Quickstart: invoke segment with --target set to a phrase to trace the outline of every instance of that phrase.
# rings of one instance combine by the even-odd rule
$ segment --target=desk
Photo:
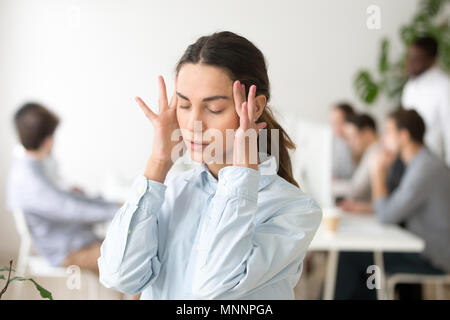
[[[328,251],[328,257],[324,290],[324,300],[333,300],[337,272],[339,251],[351,251],[374,252],[374,263],[379,267],[381,283],[380,289],[377,292],[378,299],[386,299],[386,290],[383,257],[383,252],[419,252],[423,251],[425,244],[422,239],[407,231],[395,225],[384,225],[378,222],[373,214],[343,214],[340,220],[337,232],[333,234],[325,229],[322,222],[309,248],[309,251]]]

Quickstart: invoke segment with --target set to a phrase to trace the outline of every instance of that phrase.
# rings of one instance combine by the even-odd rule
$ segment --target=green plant
[[[13,261],[11,259],[10,262],[10,266],[8,267],[2,267],[0,268],[0,272],[3,272],[8,271],[8,275],[6,279],[4,275],[0,273],[0,280],[6,280],[6,283],[4,287],[0,293],[0,299],[7,290],[8,287],[11,282],[16,281],[31,281],[39,292],[42,298],[53,300],[52,293],[47,290],[37,283],[34,279],[17,276],[11,278],[11,272],[13,271],[12,266]]]
[[[404,46],[404,51],[396,61],[392,62],[389,55],[390,43],[390,39],[384,38],[381,41],[378,60],[377,73],[373,74],[367,69],[359,70],[357,73],[353,83],[357,95],[361,101],[368,105],[373,104],[382,92],[390,99],[394,100],[397,105],[400,101],[401,94],[407,79],[404,71],[407,48],[419,37],[425,35],[431,35],[438,41],[440,49],[438,62],[443,70],[450,72],[450,37],[449,18],[445,17],[440,21],[438,21],[439,13],[443,11],[444,6],[450,4],[450,0],[421,0],[418,11],[415,15],[410,23],[401,27],[400,32],[400,37]]]

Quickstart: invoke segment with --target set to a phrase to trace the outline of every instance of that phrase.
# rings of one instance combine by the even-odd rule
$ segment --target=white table
[[[422,239],[407,231],[395,225],[384,225],[378,222],[373,214],[342,214],[337,232],[331,233],[325,229],[323,220],[309,248],[309,251],[328,251],[328,257],[326,275],[324,289],[324,300],[333,300],[337,272],[339,251],[343,251],[374,252],[374,263],[379,267],[381,283],[380,289],[376,291],[378,299],[386,299],[386,290],[383,257],[383,252],[419,252],[423,251],[425,244]]]

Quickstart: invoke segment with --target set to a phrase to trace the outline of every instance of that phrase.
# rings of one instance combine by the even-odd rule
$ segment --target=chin
[[[217,161],[217,159],[215,157],[208,154],[206,155],[203,154],[203,152],[195,151],[190,151],[190,154],[191,160],[196,162],[209,164],[212,163],[220,163],[218,164],[225,163],[225,161],[224,160],[220,161]]]
[[[190,157],[192,161],[199,162],[205,162],[204,159],[203,154],[201,152],[191,151],[190,152]]]

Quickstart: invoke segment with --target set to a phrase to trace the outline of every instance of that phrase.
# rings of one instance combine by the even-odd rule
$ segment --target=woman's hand
[[[154,127],[154,136],[152,150],[144,175],[150,180],[154,180],[163,183],[168,172],[176,159],[172,159],[172,150],[182,139],[180,134],[180,139],[176,141],[172,141],[172,135],[179,127],[176,115],[177,98],[176,93],[176,85],[169,104],[167,98],[165,82],[162,76],[158,76],[159,91],[158,110],[158,114],[155,114],[145,103],[140,97],[136,97],[136,100],[143,111]]]
[[[266,128],[266,122],[256,123],[255,115],[257,112],[257,108],[255,96],[256,94],[256,86],[252,85],[249,90],[248,100],[245,102],[245,86],[238,81],[235,81],[233,85],[233,93],[236,111],[239,117],[240,125],[235,134],[234,140],[233,159],[233,165],[247,167],[258,171],[258,161],[257,138],[260,129]]]

